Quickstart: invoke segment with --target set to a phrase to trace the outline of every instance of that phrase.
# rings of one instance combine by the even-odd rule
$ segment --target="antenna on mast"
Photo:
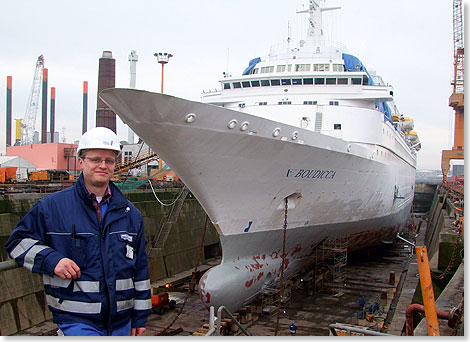
[[[288,35],[287,42],[290,43],[291,39],[291,28],[290,21],[288,21]]]

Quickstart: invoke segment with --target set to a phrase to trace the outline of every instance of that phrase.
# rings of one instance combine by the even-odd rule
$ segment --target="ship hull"
[[[376,158],[376,145],[369,143],[355,143],[240,112],[160,94],[128,89],[110,89],[100,93],[103,99],[148,145],[152,147],[181,178],[201,204],[219,233],[223,255],[221,264],[208,271],[200,281],[199,288],[205,306],[226,306],[232,310],[236,310],[270,284],[279,280],[284,224],[287,230],[285,270],[287,277],[314,261],[313,256],[316,247],[323,241],[345,238],[348,242],[348,250],[358,249],[385,241],[391,241],[398,231],[405,226],[412,203],[414,184],[415,166],[395,155],[385,160]]]

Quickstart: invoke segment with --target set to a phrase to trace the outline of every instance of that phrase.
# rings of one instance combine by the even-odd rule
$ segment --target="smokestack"
[[[97,100],[96,123],[96,127],[106,127],[112,130],[116,133],[116,116],[114,112],[103,102],[99,96],[99,94],[102,90],[115,87],[115,60],[112,56],[112,51],[103,51],[102,59],[101,57],[99,60],[98,93]]]
[[[41,143],[47,143],[47,93],[48,69],[44,68],[43,71],[43,78],[42,99],[42,112],[41,131]]]
[[[51,135],[50,142],[53,143],[54,143],[55,122],[55,87],[51,87],[51,97],[50,106],[51,104],[50,113],[50,137]]]
[[[12,76],[7,76],[7,88],[6,109],[6,147],[7,147],[11,146],[11,142],[12,116]]]
[[[138,55],[137,55],[135,50],[131,50],[131,52],[128,58],[130,62],[130,88],[136,89],[136,64],[138,60]],[[130,127],[128,127],[128,143],[130,144],[134,144],[134,133]]]
[[[87,130],[87,115],[88,109],[87,111],[88,103],[88,83],[89,82],[85,81],[83,83],[83,107],[82,130],[82,134],[84,134]]]

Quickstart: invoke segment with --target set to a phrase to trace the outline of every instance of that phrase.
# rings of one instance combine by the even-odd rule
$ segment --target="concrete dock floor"
[[[292,289],[289,303],[281,312],[277,335],[284,336],[290,335],[289,326],[293,321],[297,327],[297,336],[326,336],[330,333],[329,326],[336,323],[357,326],[377,331],[384,325],[389,329],[382,329],[383,333],[400,336],[404,327],[406,307],[410,304],[418,281],[416,262],[411,255],[412,246],[398,239],[395,243],[372,249],[348,253],[345,282],[341,285],[325,282],[321,289],[312,295],[301,283]],[[191,335],[199,330],[201,334],[205,333],[209,320],[209,313],[200,300],[197,292],[191,292],[181,314],[164,335],[186,336]],[[186,293],[183,286],[182,292],[169,292],[170,299],[176,299],[176,309],[165,308],[164,313],[160,315],[153,313],[148,318],[146,336],[156,336],[168,327],[180,310]],[[242,325],[252,336],[273,336],[276,328],[277,313],[269,315],[263,314],[259,315],[253,314],[251,320]],[[25,336],[54,335],[57,328],[50,320],[16,334]],[[359,303],[360,297],[364,297],[366,312],[376,301],[380,306],[380,310],[369,316],[369,320],[363,319]],[[181,278],[188,281],[192,272],[185,272],[177,276],[159,281],[158,286]],[[401,275],[406,276],[401,294],[396,292]],[[220,260],[212,260],[209,265],[204,265],[200,268],[205,269],[218,263]],[[423,240],[424,228],[417,238],[418,246]],[[240,330],[235,334],[242,334]],[[391,302],[396,295],[396,300]]]

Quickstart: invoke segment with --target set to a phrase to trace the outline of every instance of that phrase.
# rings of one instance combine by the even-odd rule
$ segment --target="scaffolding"
[[[348,244],[348,238],[346,237],[325,241],[317,248],[316,257],[316,276],[321,275],[323,280],[321,285],[323,286],[323,281],[328,281],[331,285],[332,291],[336,293],[341,290],[344,286],[346,279],[347,252]]]

